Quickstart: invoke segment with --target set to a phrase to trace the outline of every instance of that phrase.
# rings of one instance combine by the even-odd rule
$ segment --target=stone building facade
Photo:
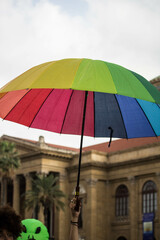
[[[143,239],[143,217],[145,212],[154,212],[154,233],[155,239],[159,239],[160,235],[160,162],[160,138],[150,138],[146,139],[120,140],[113,141],[109,151],[106,143],[84,148],[82,159],[81,178],[80,184],[81,186],[80,196],[82,200],[82,224],[79,230],[81,239],[92,240],[107,240],[111,239],[116,240],[139,240]],[[31,178],[33,173],[52,173],[58,175],[60,187],[68,197],[65,200],[66,207],[64,212],[62,211],[58,212],[54,209],[51,210],[50,219],[50,235],[55,237],[56,240],[64,240],[68,238],[70,225],[70,213],[68,207],[68,202],[74,194],[77,176],[78,154],[77,149],[64,148],[53,145],[46,144],[43,137],[40,137],[38,142],[21,139],[3,135],[0,140],[10,141],[15,143],[21,159],[21,167],[16,170],[11,182],[8,183],[8,188],[7,201],[21,214],[23,218],[28,218],[32,217],[32,212],[28,211],[23,208],[24,203],[21,197],[25,191],[31,188]],[[38,218],[43,222],[43,215],[41,211]],[[144,201],[144,194],[148,199]],[[149,192],[145,191],[148,185]]]
[[[151,80],[150,82],[160,91],[160,76],[157,76],[157,77]]]
[[[80,197],[82,200],[81,225],[79,229],[80,239],[87,240],[142,240],[143,238],[145,217],[147,214],[152,216],[153,230],[154,239],[160,240],[160,137],[156,138],[147,138],[124,140],[124,139],[113,141],[109,149],[106,143],[83,148],[80,184]],[[49,227],[50,236],[55,238],[55,240],[64,240],[68,239],[70,226],[70,212],[68,206],[69,201],[74,195],[74,190],[76,185],[78,161],[78,149],[63,147],[45,143],[44,137],[40,136],[38,142],[3,135],[0,141],[10,141],[15,143],[21,160],[21,167],[17,169],[9,182],[7,187],[6,202],[10,203],[23,218],[29,218],[33,216],[32,211],[24,210],[24,200],[23,195],[27,190],[31,188],[31,180],[34,173],[54,174],[59,177],[60,189],[68,196],[64,199],[66,206],[65,211],[57,211],[52,207],[49,214]],[[152,80],[154,85],[159,86],[160,79],[158,80]],[[43,222],[42,208],[38,217]]]

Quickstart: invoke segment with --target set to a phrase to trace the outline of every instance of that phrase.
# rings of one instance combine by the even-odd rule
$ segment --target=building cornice
[[[81,168],[82,169],[92,168],[101,169],[111,170],[113,168],[130,167],[134,165],[142,165],[151,164],[151,161],[158,162],[160,161],[160,155],[158,154],[156,155],[142,158],[132,159],[128,160],[128,161],[112,163],[102,162],[98,162],[93,161],[93,162],[82,163]],[[70,166],[66,169],[69,171],[74,171],[78,166],[78,161],[77,164],[73,166]]]
[[[90,168],[94,169],[92,168],[99,169],[104,169],[102,170],[106,169],[108,164],[104,162],[97,162],[93,161],[93,162],[82,163],[81,168],[82,169],[88,169],[86,168],[92,169]],[[67,167],[67,169],[69,172],[72,171],[76,170],[78,167],[78,162],[76,165]]]
[[[30,158],[48,157],[50,156],[66,160],[70,160],[74,157],[71,155],[61,154],[59,153],[50,151],[49,153],[49,151],[45,151],[41,150],[42,151],[38,151],[22,154],[21,153],[20,157],[22,161],[26,161],[30,160]]]
[[[2,140],[11,141],[15,143],[16,145],[24,148],[26,149],[30,148],[29,149],[32,151],[36,152],[41,151],[45,152],[46,151],[51,154],[52,151],[54,153],[52,154],[72,155],[72,156],[76,154],[78,154],[74,151],[61,148],[53,147],[52,147],[45,143],[45,141],[42,145],[40,142],[31,142],[24,139],[14,137],[6,136],[8,135],[3,135],[1,138]]]
[[[109,163],[107,166],[108,170],[109,169],[116,167],[125,167],[125,166],[127,167],[133,165],[141,165],[145,163],[145,165],[147,164],[151,164],[150,160],[151,161],[155,161],[158,162],[156,161],[160,162],[160,155],[158,154],[156,155],[147,157],[139,158],[127,160],[123,162],[124,161],[113,163]]]

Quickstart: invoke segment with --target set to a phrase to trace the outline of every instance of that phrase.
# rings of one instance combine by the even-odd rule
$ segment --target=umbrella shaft
[[[76,189],[79,189],[80,173],[81,164],[82,152],[83,139],[84,131],[85,119],[86,109],[87,101],[88,91],[86,91],[85,94],[85,99],[84,103],[83,116],[82,124],[81,135],[80,147],[79,160],[78,172],[77,181],[77,185]],[[79,193],[80,192],[76,191],[76,195],[79,195]]]

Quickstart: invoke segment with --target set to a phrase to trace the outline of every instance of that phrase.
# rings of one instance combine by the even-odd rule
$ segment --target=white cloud
[[[96,59],[100,59],[119,64],[141,74],[149,80],[160,74],[159,70],[160,56],[160,46],[159,42],[160,36],[160,0],[103,0],[70,0],[66,1],[50,0],[0,0],[0,64],[0,87],[10,80],[34,65],[53,60],[74,57],[84,57]],[[1,132],[6,131],[4,126]],[[64,4],[68,1],[68,5]]]
[[[101,1],[88,0],[91,7],[91,12],[92,24],[100,37],[100,52],[103,48],[104,53],[102,57],[111,59],[116,63],[122,64],[131,68],[136,71],[145,75],[145,77],[149,79],[159,74],[160,47],[159,43],[160,35],[160,16],[157,10],[160,4],[154,5],[154,12],[152,4],[152,8],[143,1],[121,0],[107,1],[99,0]]]
[[[160,17],[157,10],[157,5],[143,3],[148,1],[116,0],[98,0],[86,0],[88,12],[84,15],[70,15],[59,6],[52,1],[39,0],[33,5],[34,0],[22,1],[1,0],[0,5],[0,32],[1,30],[0,50],[1,54],[0,61],[2,68],[0,79],[2,84],[6,74],[10,77],[11,73],[18,74],[22,71],[34,65],[51,60],[69,57],[87,57],[101,59],[114,62],[130,68],[143,74],[149,79],[159,74],[160,46],[159,47],[160,31]]]

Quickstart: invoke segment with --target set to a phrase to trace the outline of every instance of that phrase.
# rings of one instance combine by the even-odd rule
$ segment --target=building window
[[[117,188],[116,193],[116,214],[117,218],[119,216],[128,216],[128,196],[129,196],[127,187],[125,185],[121,185]]]
[[[143,187],[142,195],[143,201],[143,213],[151,213],[157,210],[157,190],[156,185],[153,181],[149,181],[145,183]]]

